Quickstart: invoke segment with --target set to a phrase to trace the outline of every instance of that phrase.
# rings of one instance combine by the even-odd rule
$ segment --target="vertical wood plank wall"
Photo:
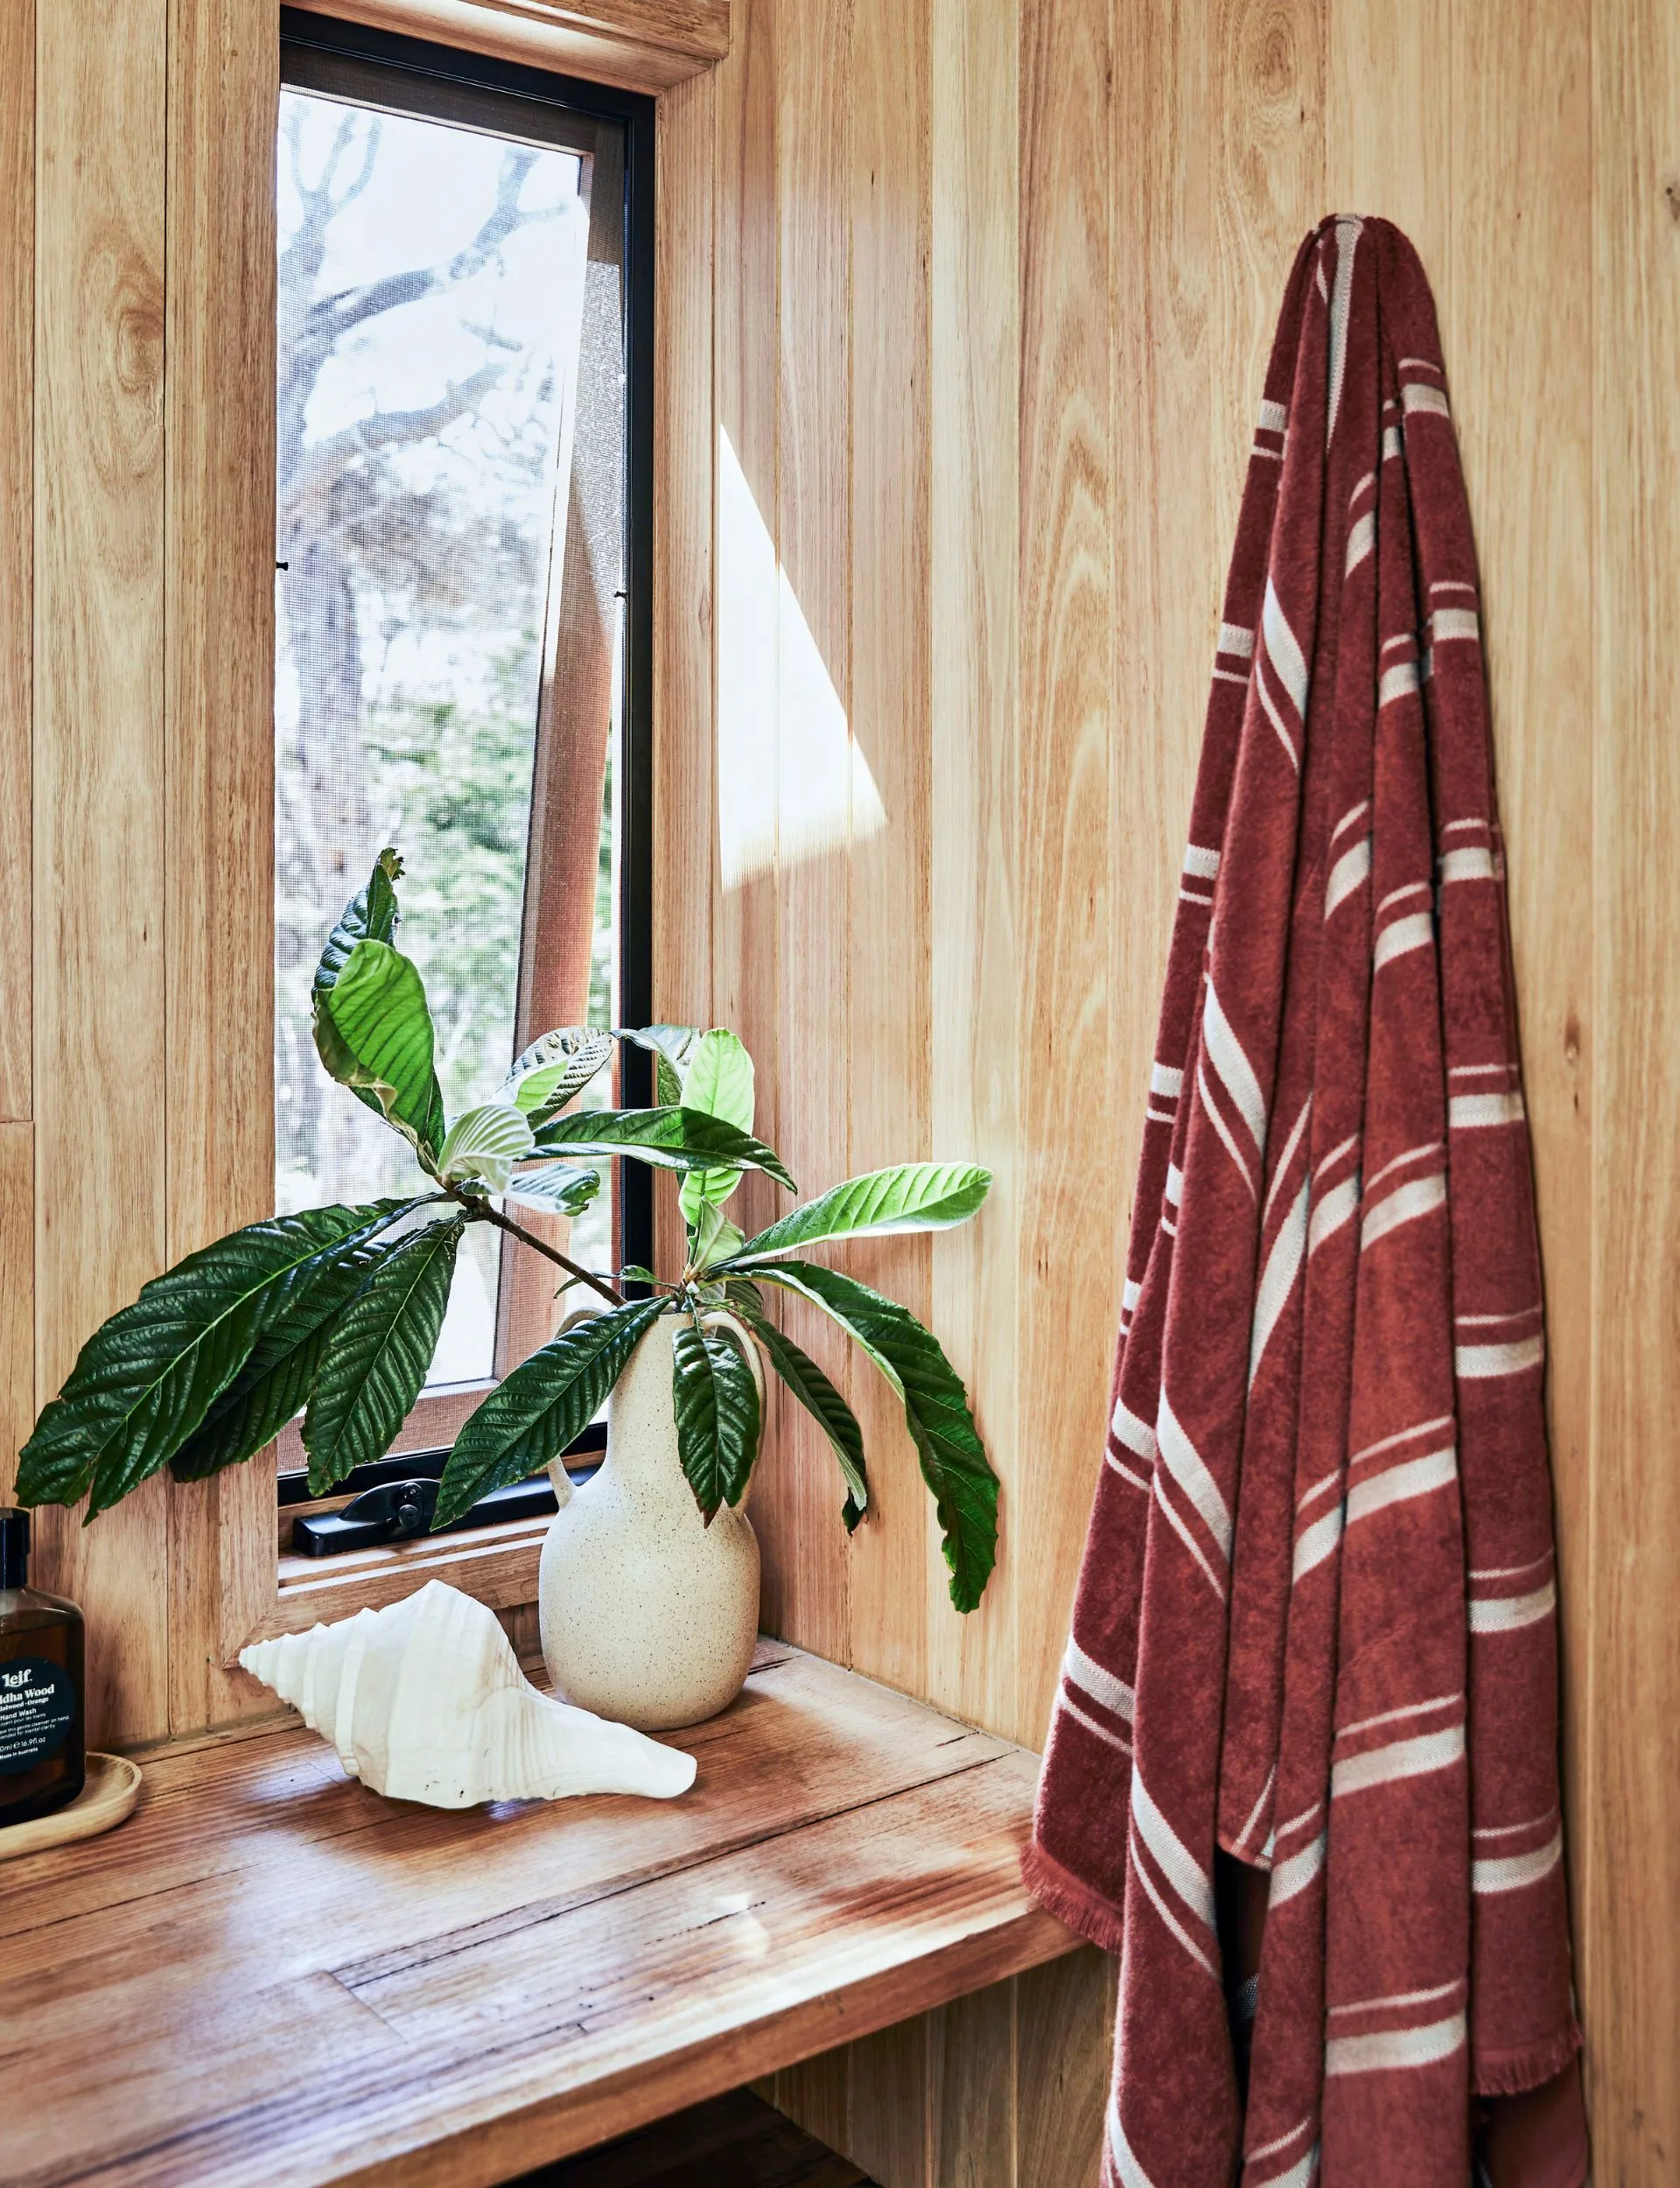
[[[1138,1120],[1222,573],[1271,313],[1298,235],[1330,208],[1389,214],[1414,235],[1434,280],[1480,547],[1550,1313],[1572,1884],[1599,2177],[1654,2188],[1680,2164],[1679,1634],[1670,1575],[1680,1550],[1680,1019],[1671,842],[1680,814],[1680,16],[1656,0],[738,0],[730,58],[661,104],[660,1012],[736,1025],[760,1060],[760,1120],[808,1185],[901,1155],[978,1155],[998,1179],[982,1223],[947,1240],[883,1245],[855,1265],[933,1316],[969,1380],[1004,1485],[1003,1558],[982,1612],[953,1615],[912,1456],[866,1371],[844,1366],[873,1450],[878,1516],[848,1544],[823,1454],[786,1424],[754,1495],[774,1626],[1033,1746],[1041,1741],[1097,1455]],[[268,887],[270,452],[256,411],[243,441],[212,427],[233,361],[270,375],[272,0],[0,0],[0,1472],[94,1322],[174,1253],[256,1211],[268,1182],[270,965],[239,945],[239,903]],[[894,2188],[970,2181],[1067,2188],[1095,2149],[1106,1971],[1091,1955],[801,2068],[779,2090]],[[256,1476],[222,1489],[148,1488],[87,1535],[46,1520],[42,1578],[98,1603],[92,1680],[102,1737],[139,1741],[228,1714],[211,1613],[217,1558],[268,1539],[240,1500]]]
[[[980,1224],[948,1238],[857,1254],[854,1266],[933,1314],[970,1388],[1004,1488],[1001,1562],[981,1612],[955,1618],[909,1449],[857,1363],[847,1386],[866,1416],[879,1509],[849,1544],[823,1453],[784,1423],[753,1493],[774,1629],[1033,1746],[1041,1743],[1098,1455],[1137,1138],[1222,586],[1265,351],[1295,242],[1327,210],[1385,214],[1416,240],[1434,284],[1479,544],[1550,1319],[1550,1402],[1561,1556],[1571,1865],[1598,2177],[1654,2187],[1680,2166],[1680,1634],[1667,1577],[1680,1551],[1680,936],[1666,847],[1680,809],[1680,18],[1662,0],[738,0],[730,58],[662,102],[664,538],[660,681],[661,1014],[734,1024],[759,1059],[761,1123],[808,1188],[893,1157],[978,1156],[998,1177]],[[1059,2142],[1027,2126],[1045,2037],[1021,1984],[781,2076],[777,2098],[896,2187],[1086,2177],[1096,2114]],[[1101,1963],[1078,1961],[1060,1979],[1099,1996]],[[1088,2021],[1081,2072],[1102,2080]]]
[[[272,384],[276,15],[253,0],[136,0],[114,11],[93,0],[0,0],[0,909],[7,937],[0,967],[0,1493],[39,1400],[58,1389],[89,1330],[170,1260],[262,1211],[271,1188],[271,971],[265,920],[246,921],[271,889],[272,429],[266,394]],[[234,1713],[216,1629],[220,1562],[230,1540],[247,1539],[272,1558],[272,1514],[244,1469],[229,1482],[183,1488],[160,1477],[88,1530],[56,1511],[38,1514],[36,1577],[89,1605],[89,1729],[100,1742],[145,1742]]]

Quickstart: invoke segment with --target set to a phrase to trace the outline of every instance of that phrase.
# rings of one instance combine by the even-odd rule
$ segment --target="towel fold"
[[[1554,1553],[1544,1413],[1544,1309],[1488,719],[1475,558],[1432,297],[1411,245],[1384,221],[1333,218],[1302,243],[1271,354],[1227,591],[1151,1083],[1108,1435],[1024,1871],[1045,1903],[1121,1959],[1105,2181],[1129,2188],[1454,2187],[1471,2179],[1474,2135],[1501,2188],[1568,2188],[1586,2174],[1559,1807]],[[1498,2099],[1551,2083],[1544,2136],[1498,2131]]]

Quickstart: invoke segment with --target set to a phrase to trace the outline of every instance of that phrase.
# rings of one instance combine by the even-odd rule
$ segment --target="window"
[[[405,858],[401,945],[422,970],[438,1034],[438,1074],[452,1115],[490,1096],[517,1051],[553,1025],[640,1022],[648,1015],[648,508],[651,482],[651,104],[648,101],[284,11],[277,153],[278,293],[276,750],[276,1194],[282,1210],[409,1189],[419,1178],[403,1146],[320,1070],[311,1031],[310,981],[325,934],[387,844]],[[559,1315],[550,1264],[480,1227],[460,1255],[437,1358],[398,1450],[444,1447],[486,1387],[550,1336]],[[573,1223],[521,1215],[578,1259],[602,1269],[649,1258],[648,1189],[637,1177]],[[646,1059],[633,1052],[587,1100],[647,1100]],[[282,1471],[303,1465],[295,1424],[281,1442]]]

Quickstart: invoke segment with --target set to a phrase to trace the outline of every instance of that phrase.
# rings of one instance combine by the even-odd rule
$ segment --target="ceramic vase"
[[[674,1407],[672,1346],[681,1317],[663,1316],[643,1336],[609,1399],[606,1458],[592,1480],[575,1487],[558,1461],[550,1468],[560,1508],[550,1525],[540,1563],[539,1603],[542,1646],[555,1692],[578,1707],[649,1732],[690,1725],[718,1714],[738,1694],[750,1666],[758,1628],[760,1546],[743,1509],[721,1508],[706,1525],[679,1463]]]

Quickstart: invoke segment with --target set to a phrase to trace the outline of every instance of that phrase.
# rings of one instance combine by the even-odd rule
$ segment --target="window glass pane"
[[[522,904],[557,480],[569,469],[588,237],[584,165],[575,154],[287,88],[282,97],[279,143],[279,554],[276,684],[276,1177],[281,1210],[403,1191],[422,1182],[407,1147],[318,1067],[311,1034],[309,984],[324,936],[387,843],[407,860],[401,945],[422,970],[438,1028],[438,1070],[450,1115],[492,1095],[514,1051]],[[430,1383],[486,1378],[493,1371],[500,1257],[488,1226],[468,1231]],[[611,958],[611,887],[598,905],[598,957]]]

